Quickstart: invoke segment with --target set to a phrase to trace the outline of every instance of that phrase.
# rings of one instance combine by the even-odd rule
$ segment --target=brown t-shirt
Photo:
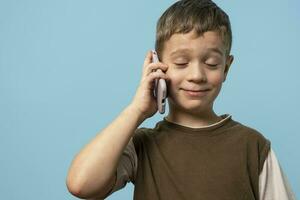
[[[134,195],[134,200],[154,200],[158,199],[165,200],[181,199],[192,200],[228,200],[237,200],[258,199],[259,193],[258,189],[259,179],[259,175],[262,170],[264,162],[270,149],[270,141],[257,131],[240,123],[235,121],[229,115],[222,115],[223,120],[213,125],[199,128],[193,128],[184,126],[167,121],[166,118],[158,122],[154,128],[138,128],[133,136],[132,140],[137,157],[136,160],[131,159],[131,169],[128,165],[128,170],[132,170],[130,179],[135,186]]]

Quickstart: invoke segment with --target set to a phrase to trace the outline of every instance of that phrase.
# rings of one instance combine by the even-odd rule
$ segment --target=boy
[[[229,18],[226,13],[210,0],[182,0],[175,3],[163,13],[157,24],[156,49],[161,62],[152,64],[152,56],[149,50],[144,63],[143,73],[140,85],[132,102],[122,113],[78,154],[71,165],[67,180],[68,190],[77,197],[89,199],[102,199],[125,186],[127,182],[131,181],[135,184],[134,199],[153,200],[160,199],[165,200],[181,199],[192,200],[196,199],[211,200],[227,199],[232,200],[256,199],[289,200],[295,199],[285,176],[270,145],[270,141],[257,131],[232,119],[232,115],[226,114],[218,116],[213,110],[213,103],[219,93],[234,57],[230,54],[232,37]],[[169,114],[156,124],[155,128],[137,128],[144,120],[154,115],[157,111],[157,106],[153,93],[153,83],[156,78],[164,78],[167,83],[169,108]],[[155,71],[160,68],[163,72]]]

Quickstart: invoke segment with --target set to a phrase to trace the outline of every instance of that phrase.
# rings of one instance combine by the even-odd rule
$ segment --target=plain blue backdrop
[[[170,0],[161,1],[157,0],[106,1],[92,0],[53,0],[49,1],[33,0],[0,0],[0,158],[0,184],[1,198],[10,200],[31,199],[55,200],[60,199],[77,199],[68,192],[65,183],[67,172],[71,162],[77,152],[116,117],[131,102],[140,81],[144,59],[147,51],[154,48],[156,21],[165,9],[175,2]],[[272,0],[262,1],[258,0],[246,1],[223,1],[219,0],[215,2],[227,12],[231,19],[233,34],[233,42],[232,53],[235,58],[221,92],[215,103],[215,110],[217,114],[229,113],[236,120],[256,129],[272,142],[272,146],[291,184],[296,196],[300,196],[300,157],[297,148],[300,144],[299,124],[300,50],[300,3],[296,0],[276,1]],[[133,199],[133,183],[128,183],[125,188],[113,194],[109,200]],[[146,120],[141,126],[151,127],[164,116],[158,113]]]

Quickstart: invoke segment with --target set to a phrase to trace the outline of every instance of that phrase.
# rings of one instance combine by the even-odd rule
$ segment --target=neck
[[[170,110],[166,118],[168,121],[185,126],[193,128],[197,128],[210,125],[222,120],[222,118],[215,114],[215,113],[212,108],[210,108],[206,110],[194,112],[190,112],[183,110],[177,109],[179,108],[174,109],[170,106]]]

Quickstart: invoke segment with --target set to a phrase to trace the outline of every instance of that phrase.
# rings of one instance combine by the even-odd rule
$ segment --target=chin
[[[181,110],[185,112],[191,113],[195,113],[196,114],[210,109],[210,105],[205,102],[202,100],[193,100],[181,99],[177,99],[174,101],[173,99],[169,99],[169,103],[170,107],[176,108],[176,110]]]
[[[196,102],[195,100],[192,100],[184,102],[181,103],[181,107],[185,109],[185,110],[189,110],[191,112],[197,112],[197,113],[201,111],[207,110],[209,107],[209,105],[207,103],[198,101]]]
[[[167,98],[170,105],[170,106],[175,107],[177,108],[175,109],[179,109],[190,112],[191,113],[198,113],[207,110],[211,109],[213,103],[212,100],[214,100],[213,96],[214,96],[216,92],[215,90],[211,90],[210,93],[205,96],[201,97],[189,97],[184,94],[183,90],[179,89],[181,90],[175,91],[171,91],[171,96],[170,96]]]

